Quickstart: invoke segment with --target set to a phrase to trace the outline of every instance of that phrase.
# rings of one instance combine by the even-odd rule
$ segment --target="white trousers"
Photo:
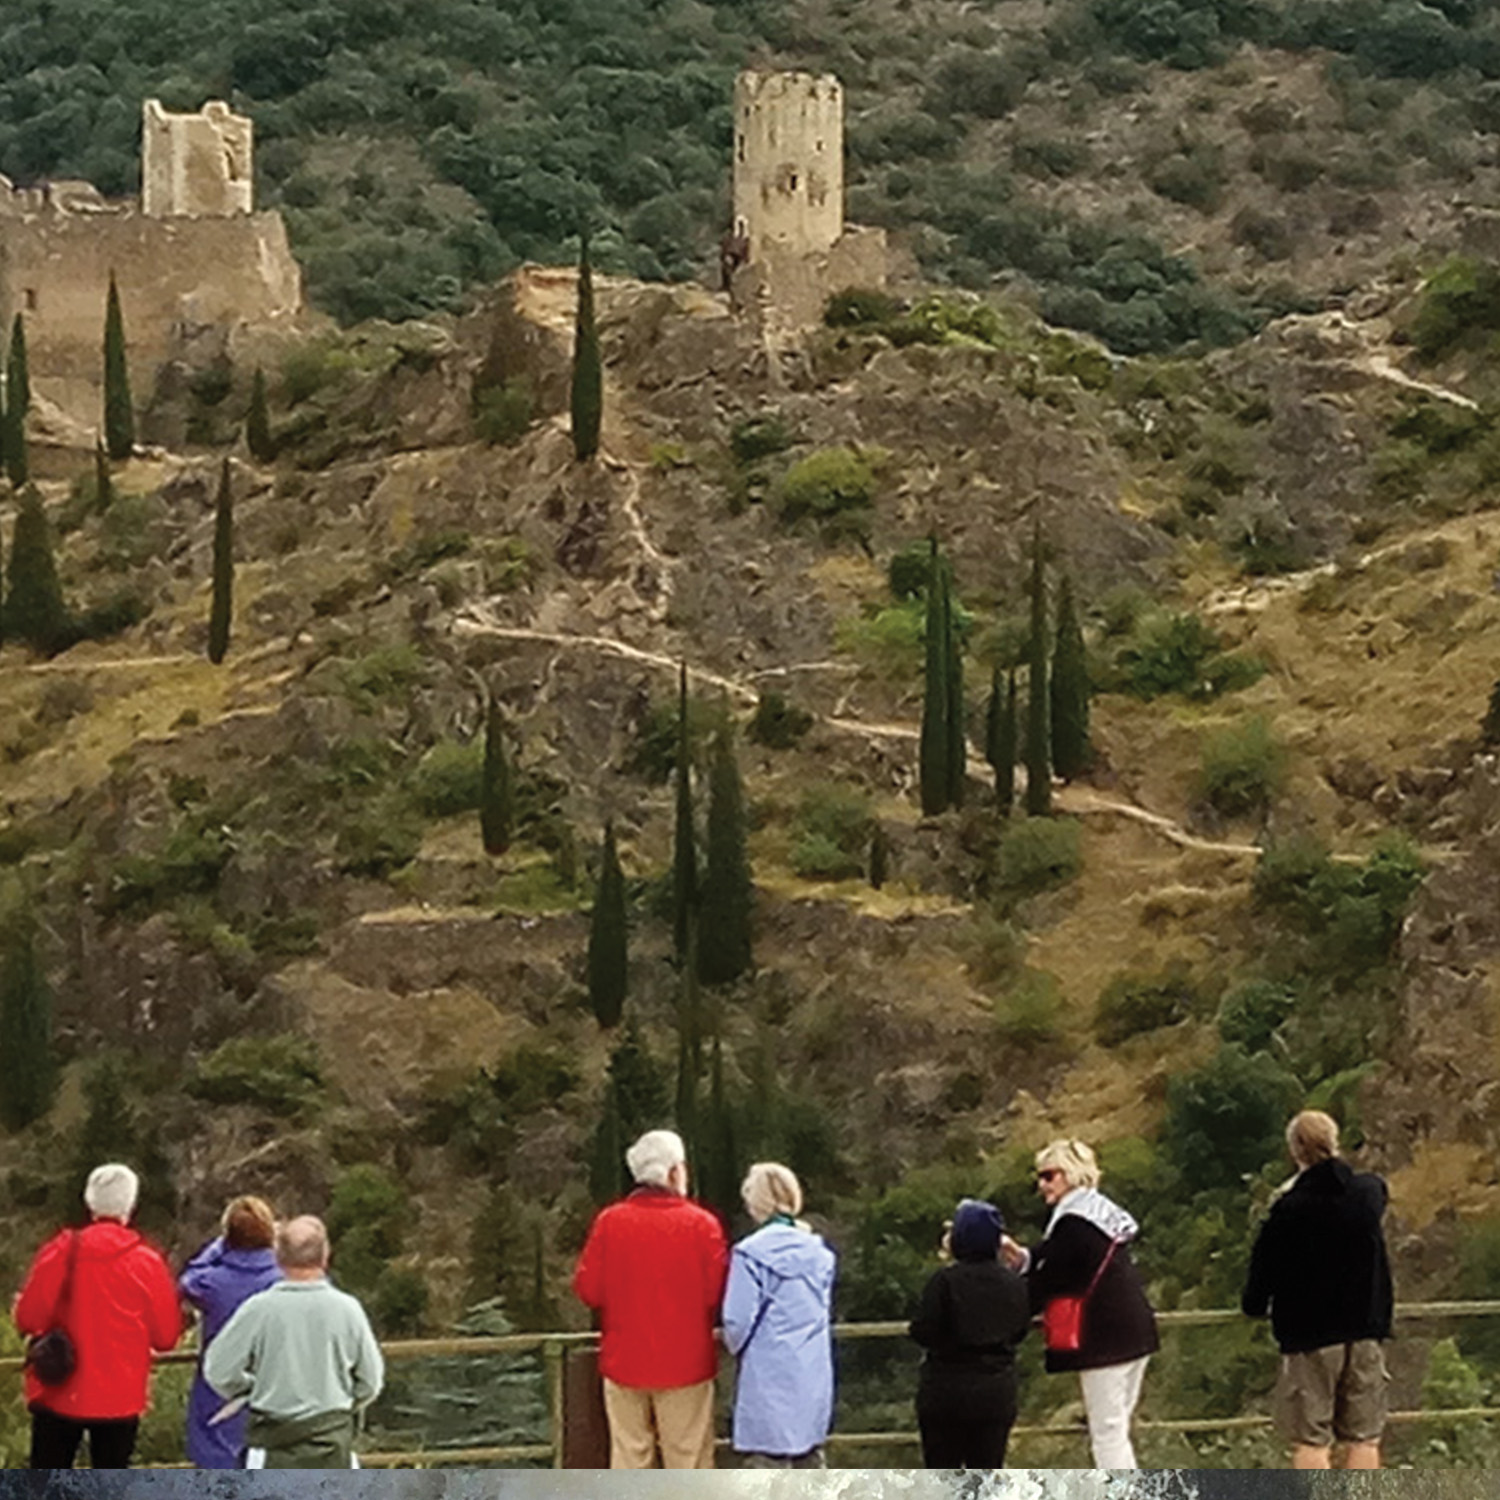
[[[1131,1362],[1081,1371],[1082,1395],[1095,1467],[1107,1469],[1133,1469],[1137,1467],[1130,1436],[1130,1422],[1139,1399],[1148,1356]]]

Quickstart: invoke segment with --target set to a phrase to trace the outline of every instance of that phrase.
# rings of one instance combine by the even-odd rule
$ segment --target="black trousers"
[[[139,1417],[99,1420],[67,1418],[40,1406],[32,1406],[31,1449],[29,1467],[33,1469],[69,1469],[73,1467],[84,1432],[88,1432],[91,1466],[95,1469],[128,1469],[139,1426]]]
[[[996,1469],[1004,1467],[1009,1435],[1018,1413],[1014,1374],[1007,1377],[982,1379],[969,1386],[956,1381],[930,1384],[919,1389],[916,1407],[925,1469]]]

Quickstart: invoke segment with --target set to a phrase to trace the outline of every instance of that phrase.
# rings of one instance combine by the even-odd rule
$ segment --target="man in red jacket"
[[[718,1355],[714,1337],[727,1271],[725,1234],[716,1216],[688,1199],[688,1171],[682,1139],[670,1130],[646,1132],[626,1153],[626,1164],[637,1186],[628,1196],[597,1214],[576,1269],[572,1286],[581,1300],[599,1314],[601,1329],[600,1367],[611,1439],[612,1469],[654,1468],[658,1452],[663,1468],[713,1468],[713,1394]]]
[[[21,1334],[34,1337],[60,1326],[69,1334],[78,1359],[72,1373],[59,1384],[44,1384],[30,1366],[26,1372],[26,1400],[32,1416],[31,1469],[71,1468],[86,1428],[93,1468],[128,1468],[142,1412],[147,1406],[152,1352],[174,1348],[183,1328],[175,1284],[162,1255],[129,1225],[140,1189],[137,1176],[127,1165],[107,1164],[92,1171],[83,1196],[92,1220],[83,1230],[63,1230],[40,1248],[14,1306],[14,1321]]]

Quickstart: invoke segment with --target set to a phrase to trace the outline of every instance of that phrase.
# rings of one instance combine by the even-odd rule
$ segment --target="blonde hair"
[[[1327,1113],[1317,1110],[1303,1110],[1293,1117],[1286,1128],[1286,1141],[1293,1159],[1299,1167],[1306,1168],[1337,1156],[1339,1152],[1339,1128],[1337,1122]]]
[[[1035,1163],[1038,1170],[1049,1169],[1060,1171],[1070,1188],[1097,1188],[1102,1177],[1096,1156],[1091,1147],[1081,1140],[1060,1138],[1051,1142],[1036,1154]]]
[[[236,1249],[264,1249],[274,1246],[276,1224],[274,1212],[265,1200],[257,1196],[247,1195],[232,1199],[223,1213],[221,1229],[226,1245]]]
[[[794,1218],[802,1212],[803,1193],[796,1175],[790,1168],[778,1163],[762,1162],[753,1164],[748,1170],[741,1188],[741,1196],[747,1211],[755,1222],[763,1223],[778,1212]]]

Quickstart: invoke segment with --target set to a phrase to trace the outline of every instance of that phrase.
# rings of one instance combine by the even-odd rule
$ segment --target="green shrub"
[[[1184,966],[1171,966],[1156,975],[1125,973],[1115,975],[1104,988],[1096,1005],[1093,1023],[1094,1035],[1102,1046],[1114,1047],[1134,1036],[1176,1024],[1194,1014],[1201,1007],[1201,995],[1192,974]]]
[[[1265,717],[1259,714],[1207,734],[1202,744],[1197,794],[1223,816],[1236,817],[1265,811],[1282,788],[1286,773],[1286,750]]]
[[[1203,1069],[1172,1077],[1168,1083],[1167,1110],[1162,1139],[1165,1151],[1180,1173],[1184,1188],[1194,1193],[1218,1188],[1256,1174],[1283,1154],[1283,1130],[1287,1119],[1302,1097],[1299,1082],[1265,1054],[1252,1057],[1233,1046],[1223,1048]]]
[[[925,629],[925,607],[921,599],[908,599],[895,606],[838,621],[835,627],[836,648],[854,656],[876,674],[884,678],[909,680],[921,667]]]
[[[792,466],[776,485],[776,502],[783,519],[792,523],[807,517],[824,522],[845,512],[866,509],[872,503],[876,481],[875,470],[870,460],[852,449],[836,447],[814,452]]]
[[[750,465],[761,459],[781,453],[790,447],[794,440],[794,435],[787,421],[780,413],[771,411],[744,418],[735,422],[730,430],[730,450],[735,462],[742,466]]]
[[[759,696],[756,709],[746,728],[747,739],[768,748],[784,750],[794,748],[812,727],[814,715],[789,701],[780,693],[766,692]]]
[[[1500,264],[1455,255],[1438,268],[1423,285],[1419,305],[1411,326],[1412,343],[1423,357],[1434,360],[1465,339],[1500,328]]]
[[[1149,185],[1158,195],[1196,209],[1206,214],[1215,212],[1222,202],[1228,176],[1221,147],[1197,141],[1157,163],[1148,174]]]
[[[901,308],[900,301],[884,291],[868,288],[850,287],[833,294],[825,305],[823,320],[828,327],[877,327],[891,321],[899,315]]]
[[[283,357],[281,371],[283,404],[290,407],[306,401],[329,385],[341,379],[357,367],[353,357],[331,340],[321,339],[295,346]]]
[[[1201,697],[1214,696],[1214,682],[1209,667],[1221,654],[1221,642],[1216,632],[1197,615],[1184,611],[1152,610],[1139,617],[1128,639],[1115,654],[1114,673],[1122,690],[1145,700],[1172,693]]]
[[[932,551],[930,542],[921,541],[908,544],[892,555],[887,566],[887,584],[893,598],[901,602],[924,598],[932,574]]]
[[[384,878],[413,860],[419,851],[423,832],[420,816],[405,795],[396,789],[378,793],[358,803],[337,831],[336,850],[338,869],[347,874]]]
[[[678,743],[678,705],[675,697],[651,705],[637,724],[624,765],[626,773],[640,776],[653,785],[664,784],[672,777],[676,762]],[[707,746],[725,724],[725,711],[719,702],[690,696],[687,708],[689,757],[694,766],[702,766]]]
[[[918,302],[885,327],[884,332],[899,346],[913,345],[978,344],[990,347],[1001,347],[1007,332],[1003,318],[995,308],[976,298],[944,294],[931,294]]]
[[[1011,153],[1012,165],[1016,171],[1035,178],[1064,178],[1074,175],[1089,165],[1091,154],[1087,141],[1074,138],[1030,135],[1015,139]]]
[[[816,783],[805,790],[798,805],[794,826],[796,840],[791,861],[795,873],[807,879],[837,880],[856,877],[863,874],[867,849],[875,824],[870,798],[862,789],[839,783]]]
[[[1082,866],[1080,825],[1074,820],[1062,818],[1027,818],[1008,825],[1002,834],[996,856],[995,879],[1002,890],[1019,895],[1029,895],[1069,882],[1077,876]]]
[[[472,407],[475,432],[481,440],[492,445],[511,446],[519,442],[530,428],[535,416],[535,394],[531,381],[525,377],[516,377],[496,386],[476,392]]]
[[[1267,848],[1256,870],[1252,888],[1258,904],[1285,917],[1297,929],[1312,940],[1307,959],[1324,973],[1360,974],[1385,964],[1391,957],[1409,901],[1425,877],[1425,868],[1418,849],[1402,836],[1384,839],[1364,862],[1337,861],[1315,840],[1299,838],[1276,842]]]
[[[239,1037],[226,1042],[198,1064],[185,1087],[194,1098],[217,1104],[249,1104],[286,1118],[302,1116],[321,1100],[324,1084],[316,1049],[308,1038],[288,1033],[266,1037]]]
[[[121,857],[110,870],[102,907],[110,914],[154,908],[177,896],[205,893],[214,889],[234,849],[232,831],[200,814],[182,819],[172,828],[160,850],[152,854]]]
[[[971,920],[961,939],[960,948],[968,975],[974,984],[984,990],[991,990],[1014,977],[1024,964],[1026,941],[1024,933],[1011,921],[997,913],[980,909]]]
[[[1022,971],[1017,980],[1000,995],[995,1004],[995,1030],[1001,1041],[1023,1048],[1043,1047],[1058,1041],[1062,1034],[1061,1009],[1061,988],[1057,978],[1049,973],[1028,968]]]
[[[418,762],[412,773],[411,785],[422,813],[432,817],[449,816],[478,809],[483,769],[483,745],[479,742],[442,741],[430,748]]]
[[[1235,1046],[1250,1054],[1267,1051],[1279,1029],[1294,1012],[1297,1002],[1296,992],[1288,986],[1264,979],[1250,979],[1233,986],[1226,993],[1220,1005],[1217,1022],[1220,1038],[1225,1044]]]
[[[168,508],[159,495],[128,494],[117,494],[113,503],[100,519],[95,560],[99,568],[111,571],[126,571],[140,567],[166,554],[176,533],[176,528]]]
[[[386,1266],[380,1273],[370,1298],[370,1316],[377,1334],[385,1338],[412,1338],[420,1335],[425,1328],[430,1297],[428,1285],[420,1271],[411,1267]]]
[[[368,711],[378,706],[382,701],[403,696],[423,679],[425,669],[421,656],[414,646],[403,644],[380,646],[357,659],[341,664],[340,684],[345,695],[355,706]]]
[[[561,1048],[535,1043],[525,1043],[500,1059],[488,1076],[495,1097],[513,1119],[521,1119],[558,1103],[578,1088],[581,1080],[577,1064]]]

